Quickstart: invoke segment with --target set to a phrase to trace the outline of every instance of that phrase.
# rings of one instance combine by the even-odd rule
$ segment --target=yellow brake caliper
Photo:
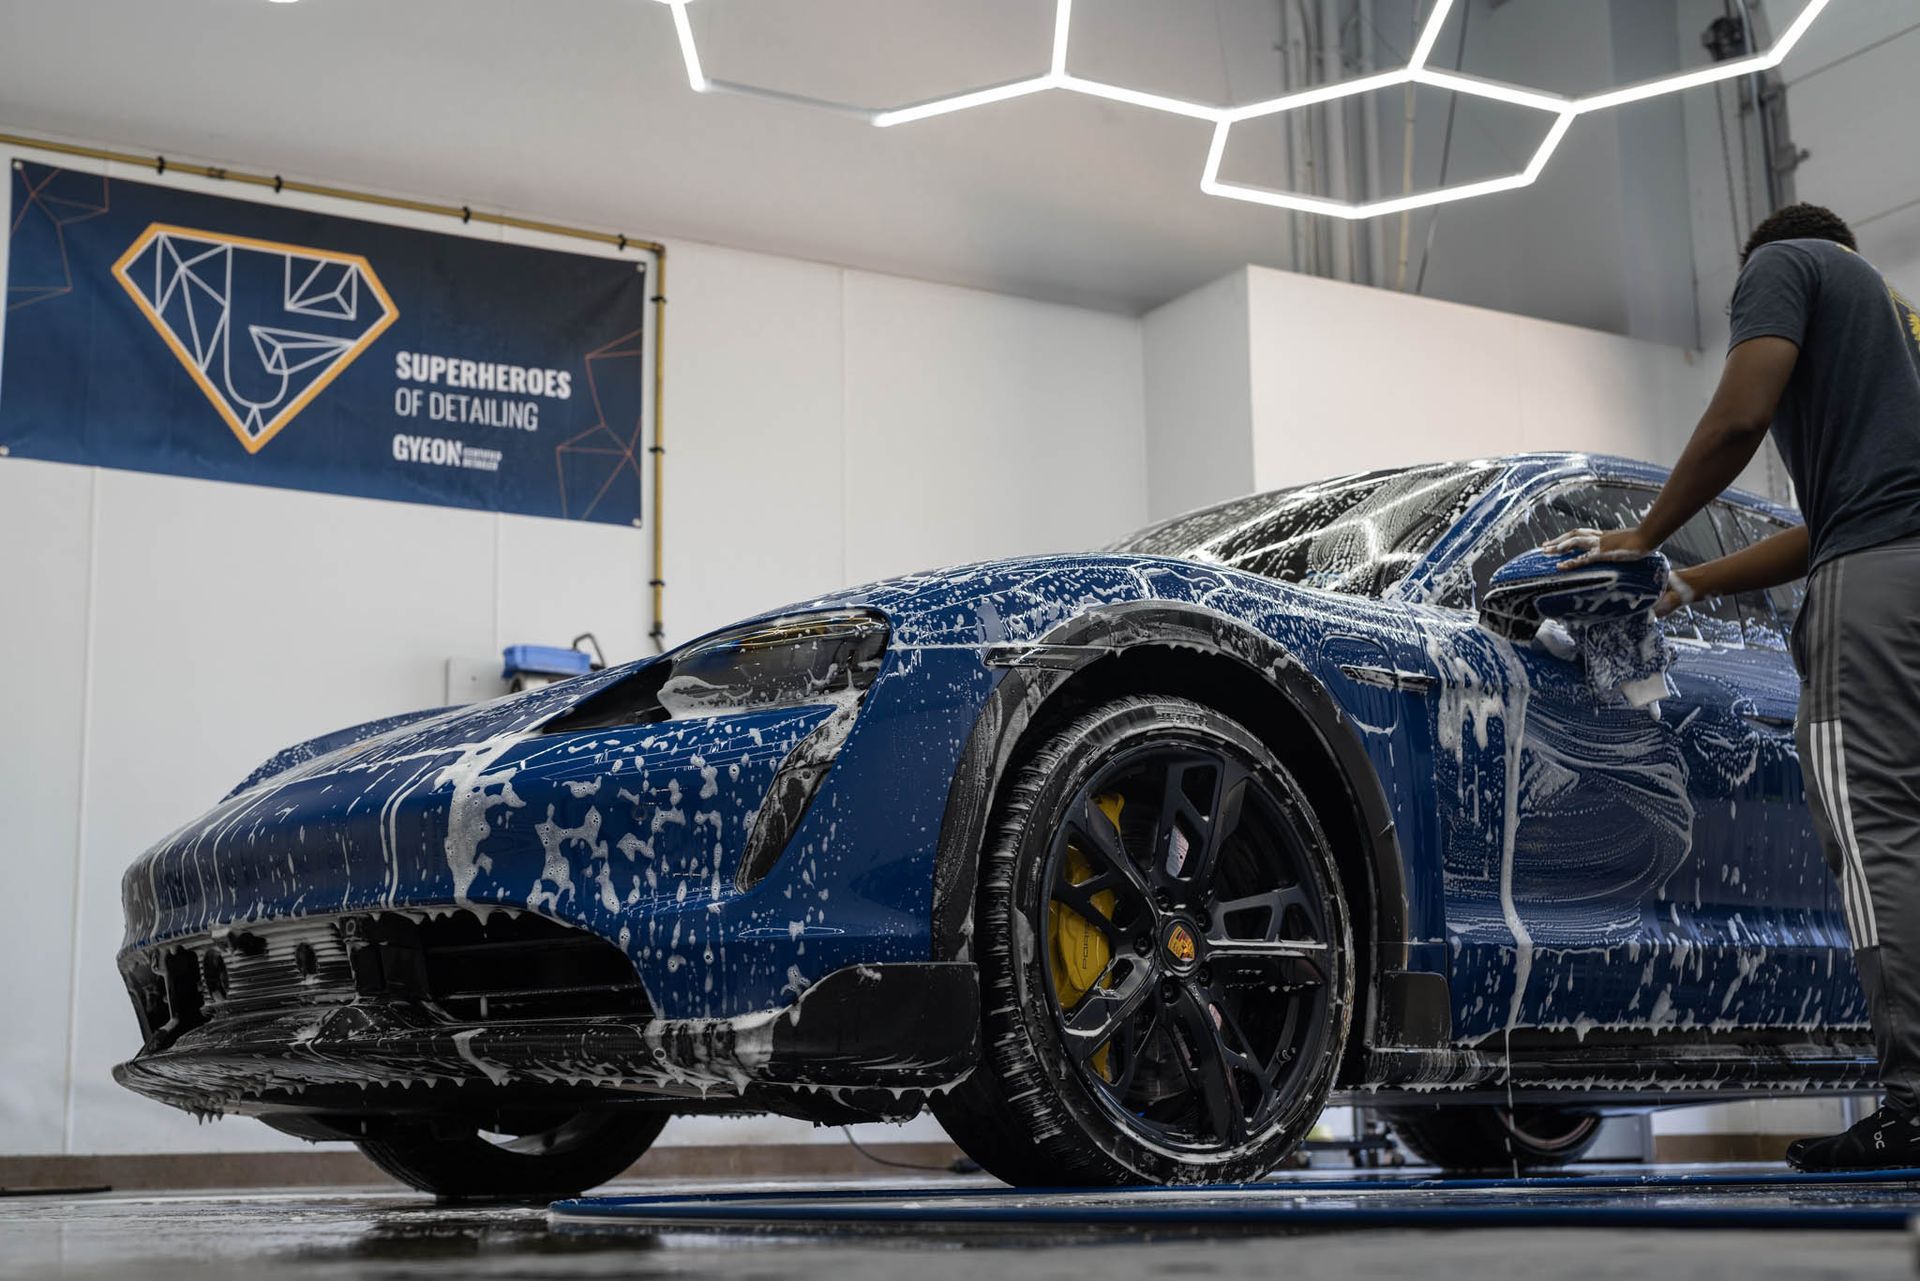
[[[1103,976],[1111,959],[1111,947],[1103,931],[1076,909],[1057,901],[1050,901],[1048,910],[1049,938],[1053,963],[1053,984],[1061,1009],[1070,1010]],[[1070,884],[1082,884],[1095,876],[1097,871],[1079,847],[1068,845],[1063,872]],[[1095,797],[1095,803],[1118,829],[1125,798],[1113,793]],[[1092,905],[1110,921],[1117,901],[1114,890],[1102,890],[1091,896]],[[1090,1059],[1095,1071],[1105,1079],[1112,1080],[1108,1065],[1111,1045],[1102,1045]]]

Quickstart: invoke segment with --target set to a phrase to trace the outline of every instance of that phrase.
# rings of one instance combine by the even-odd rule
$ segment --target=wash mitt
[[[1653,610],[1666,588],[1671,568],[1666,557],[1656,554],[1625,562],[1598,562],[1567,571],[1560,568],[1563,559],[1544,552],[1531,552],[1502,567],[1492,584],[1494,591],[1529,597],[1541,621],[1534,642],[1561,658],[1581,660],[1590,688],[1598,695],[1618,694],[1632,707],[1646,707],[1676,693],[1667,674],[1675,655]]]

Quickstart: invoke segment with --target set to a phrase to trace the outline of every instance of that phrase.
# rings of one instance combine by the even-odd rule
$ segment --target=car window
[[[1473,600],[1477,605],[1494,573],[1508,561],[1554,537],[1575,528],[1616,529],[1635,525],[1657,493],[1648,487],[1601,481],[1567,485],[1544,496],[1517,524],[1482,548],[1472,561]],[[1739,602],[1731,599],[1707,598],[1673,613],[1662,624],[1669,636],[1726,645],[1742,645],[1744,629]],[[1683,569],[1726,554],[1711,515],[1704,511],[1688,522],[1662,549],[1674,566]]]
[[[1432,548],[1498,473],[1498,469],[1474,465],[1446,464],[1348,476],[1248,498],[1187,514],[1128,537],[1107,550],[1173,556],[1226,565],[1273,579],[1357,595],[1378,596],[1401,578]]]
[[[1734,598],[1706,597],[1698,599],[1667,617],[1663,624],[1670,636],[1736,646],[1744,643],[1744,627],[1739,604]],[[1661,547],[1674,569],[1684,570],[1727,555],[1710,510],[1702,510],[1693,517]],[[1636,493],[1645,495],[1644,502],[1651,502],[1653,491],[1635,489]]]
[[[1221,561],[1270,578],[1376,597],[1400,579],[1450,525],[1484,485],[1485,475],[1408,472],[1375,489],[1360,502],[1343,505],[1339,511],[1304,526],[1296,513],[1282,513],[1221,543],[1216,549]]]
[[[1786,636],[1767,594],[1759,591],[1738,593],[1734,599],[1738,608],[1743,640],[1748,647],[1781,650],[1786,649]],[[1738,509],[1724,502],[1715,502],[1709,506],[1721,541],[1729,553],[1741,551],[1755,541],[1750,530],[1740,523]]]
[[[1790,636],[1804,600],[1806,586],[1803,579],[1771,589],[1766,593],[1772,603],[1783,633]],[[1748,543],[1757,542],[1793,527],[1786,522],[1774,520],[1749,509],[1736,506],[1729,506],[1734,521]]]
[[[1620,522],[1612,518],[1603,505],[1608,500],[1592,484],[1577,484],[1550,492],[1535,504],[1520,521],[1499,537],[1483,545],[1472,561],[1473,606],[1484,599],[1489,581],[1502,565],[1560,534],[1575,528],[1608,528]]]

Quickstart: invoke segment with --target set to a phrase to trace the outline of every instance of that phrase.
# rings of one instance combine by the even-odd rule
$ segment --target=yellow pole
[[[664,430],[664,385],[666,293],[666,255],[663,247],[655,252],[658,274],[653,293],[655,324],[654,417],[652,445],[650,452],[652,463],[652,566],[651,587],[653,621],[650,634],[657,650],[664,650],[664,524],[663,520],[665,439]]]

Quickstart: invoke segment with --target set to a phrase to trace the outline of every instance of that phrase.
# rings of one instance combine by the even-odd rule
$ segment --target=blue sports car
[[[1563,625],[1622,601],[1642,619],[1665,570],[1658,558],[1609,573],[1566,573],[1530,549],[1571,526],[1622,526],[1650,500],[1662,471],[1578,454],[1531,456],[1373,472],[1238,500],[1159,524],[1100,554],[1027,558],[908,576],[787,608],[652,658],[492,702],[363,724],[284,751],[126,872],[123,970],[145,1044],[116,1077],[142,1094],[200,1114],[245,1113],[308,1140],[352,1140],[400,1179],[449,1198],[573,1193],[620,1173],[678,1112],[774,1112],[831,1124],[911,1116],[928,1107],[989,1172],[1022,1185],[1241,1181],[1278,1163],[1336,1093],[1381,1107],[1414,1150],[1449,1167],[1553,1165],[1584,1150],[1604,1113],[1697,1099],[1868,1088],[1875,1062],[1840,903],[1808,819],[1794,745],[1793,592],[1698,602],[1663,621],[1668,667],[1651,700],[1606,687]],[[1680,567],[1747,545],[1794,518],[1737,495],[1700,514],[1665,550]]]

